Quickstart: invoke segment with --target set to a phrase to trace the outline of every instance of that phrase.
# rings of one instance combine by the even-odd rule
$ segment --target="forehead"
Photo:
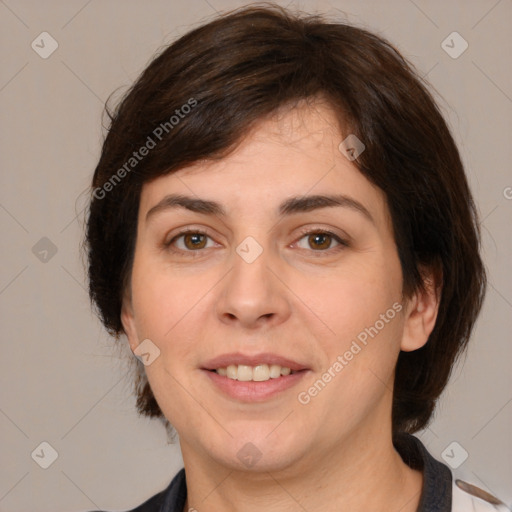
[[[387,224],[389,220],[384,194],[360,173],[358,168],[339,149],[340,144],[348,134],[342,134],[335,112],[325,103],[308,104],[304,103],[292,109],[282,110],[261,121],[246,135],[236,149],[221,160],[201,160],[189,166],[145,184],[142,189],[140,215],[144,217],[152,207],[168,194],[177,193],[204,199],[211,199],[224,205],[228,215],[261,215],[265,212],[276,213],[284,198],[318,194],[344,194],[355,198],[371,212],[372,216]]]

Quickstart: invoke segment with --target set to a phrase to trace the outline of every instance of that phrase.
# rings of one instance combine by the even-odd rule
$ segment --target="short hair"
[[[477,213],[456,144],[425,80],[405,58],[383,37],[346,23],[331,21],[318,14],[293,13],[272,3],[236,9],[186,33],[155,56],[113,111],[105,104],[110,124],[93,177],[84,245],[87,251],[90,298],[108,332],[118,337],[124,332],[120,317],[123,297],[130,283],[141,189],[145,182],[176,171],[204,159],[218,160],[233,152],[256,124],[284,108],[294,108],[299,101],[325,98],[337,117],[341,133],[354,135],[364,143],[365,149],[353,162],[362,174],[385,193],[403,276],[403,295],[406,299],[425,286],[424,268],[434,269],[442,284],[438,316],[427,343],[420,349],[399,354],[395,370],[392,411],[392,431],[413,433],[429,425],[437,400],[448,382],[454,363],[466,347],[485,295],[486,275],[480,255],[480,233]],[[146,378],[143,365],[136,359],[135,389],[138,414],[165,419]],[[146,146],[145,157],[135,159],[134,152]]]

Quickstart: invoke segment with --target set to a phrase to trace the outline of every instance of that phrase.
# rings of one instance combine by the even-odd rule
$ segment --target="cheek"
[[[132,282],[133,303],[136,319],[137,329],[140,340],[148,338],[159,348],[161,356],[160,365],[151,365],[146,368],[147,373],[157,388],[160,379],[165,379],[165,369],[176,375],[184,375],[197,366],[197,360],[200,355],[198,348],[206,337],[207,321],[215,304],[215,294],[213,293],[218,277],[203,274],[195,276],[184,276],[179,270],[162,268],[154,261],[145,261],[141,258],[134,264]],[[164,385],[165,390],[174,384],[172,379]]]
[[[320,279],[309,276],[303,276],[294,284],[294,290],[304,304],[314,313],[323,333],[327,334],[326,338],[339,349],[362,333],[364,338],[365,329],[371,327],[377,322],[379,331],[395,331],[397,326],[395,303],[401,303],[401,272],[398,260],[394,258],[384,259],[354,258],[343,267]],[[382,322],[386,324],[382,330]],[[383,321],[381,315],[385,315]]]
[[[134,263],[132,275],[132,299],[137,327],[139,337],[149,338],[163,350],[164,346],[163,341],[171,337],[179,320],[185,316],[188,308],[190,291],[188,287],[182,286],[179,279],[173,279],[156,270],[154,265],[144,265],[144,261],[140,259]]]
[[[132,293],[138,328],[148,337],[163,340],[172,334],[188,316],[205,292],[205,287],[192,279],[180,277],[179,271],[164,268],[154,259],[142,255],[135,259],[132,274]]]
[[[324,353],[322,374],[313,376],[310,382],[301,390],[310,396],[311,400],[309,413],[319,418],[326,418],[332,415],[332,410],[344,411],[337,421],[325,421],[326,429],[335,437],[341,428],[353,429],[374,412],[385,397],[390,395],[393,384],[393,375],[400,347],[401,334],[403,327],[400,299],[400,286],[381,277],[364,281],[360,279],[346,279],[338,283],[333,282],[323,288],[323,300],[318,302],[318,317],[328,323],[330,331],[328,335],[316,338],[318,345]]]

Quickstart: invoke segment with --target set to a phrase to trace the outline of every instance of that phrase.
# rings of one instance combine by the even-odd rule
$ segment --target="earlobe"
[[[125,333],[128,339],[132,352],[134,352],[138,345],[139,345],[132,304],[131,305],[131,301],[128,297],[124,297],[123,301],[121,313],[121,320],[123,327]]]
[[[435,326],[438,312],[441,294],[441,289],[440,278],[435,278],[432,271],[424,279],[424,289],[418,289],[408,302],[405,313],[405,319],[401,347],[401,351],[414,351],[424,346],[427,342],[429,337]]]

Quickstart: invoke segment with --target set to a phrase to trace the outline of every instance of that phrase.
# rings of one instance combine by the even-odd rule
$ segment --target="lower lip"
[[[285,376],[258,382],[254,381],[239,381],[220,375],[213,371],[203,370],[211,380],[213,384],[226,394],[233,398],[246,402],[262,402],[296,385],[304,376],[309,370],[304,370]]]

